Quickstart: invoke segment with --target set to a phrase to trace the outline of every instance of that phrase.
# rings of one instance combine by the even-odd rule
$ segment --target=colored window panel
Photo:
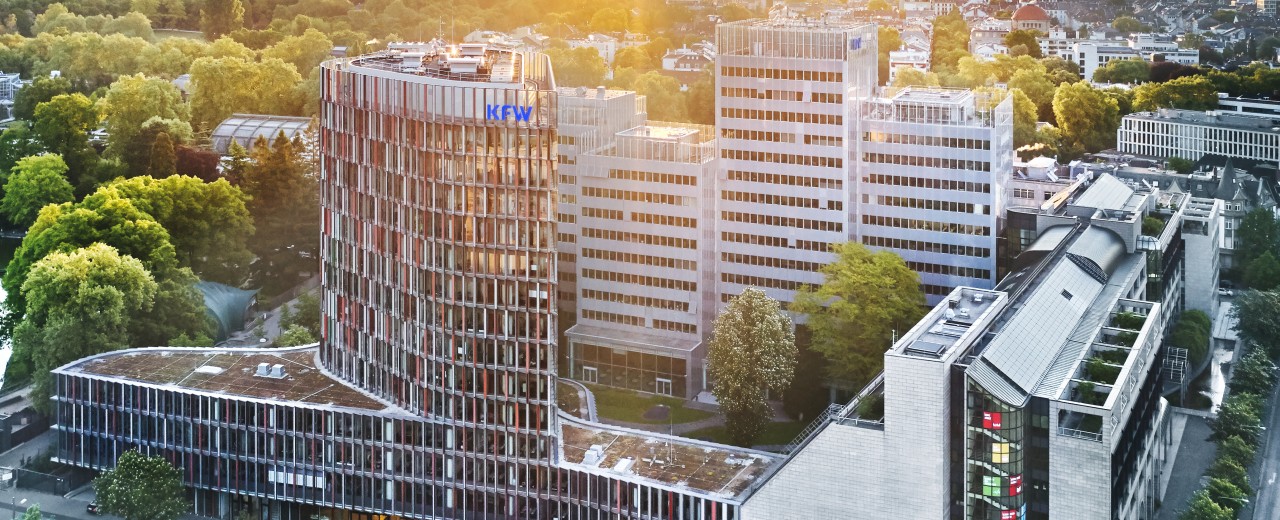
[[[1002,414],[999,412],[983,412],[983,427],[986,429],[993,429],[997,430],[1002,428]]]
[[[1009,443],[993,443],[992,448],[992,463],[1009,463]]]
[[[997,496],[1001,495],[1002,484],[1000,476],[983,476],[983,496]]]

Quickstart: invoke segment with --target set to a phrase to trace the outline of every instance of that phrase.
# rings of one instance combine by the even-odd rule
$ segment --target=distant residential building
[[[970,31],[969,51],[973,56],[992,61],[996,55],[1009,53],[1004,40],[1013,26],[1011,21],[988,18],[974,24]]]
[[[1277,5],[1280,4],[1280,0],[1256,0],[1257,12],[1260,15],[1273,17],[1277,16]]]
[[[1127,39],[1108,39],[1099,34],[1092,35],[1088,38],[1073,38],[1063,31],[1051,31],[1048,35],[1037,38],[1043,54],[1047,56],[1057,56],[1076,63],[1080,66],[1082,77],[1090,81],[1095,71],[1113,60],[1141,59],[1150,62],[1166,61],[1192,66],[1199,64],[1199,49],[1180,49],[1173,35],[1137,34]]]
[[[930,54],[928,51],[906,50],[899,50],[889,52],[889,82],[892,83],[898,71],[907,68],[923,71],[928,71],[930,64]]]
[[[1219,93],[1218,106],[1217,110],[1220,112],[1235,112],[1274,116],[1280,117],[1280,100],[1265,98],[1232,97],[1225,93]]]
[[[1118,150],[1123,153],[1157,157],[1179,157],[1195,161],[1205,154],[1212,154],[1275,163],[1280,162],[1280,116],[1217,111],[1194,111],[1170,109],[1160,109],[1155,112],[1137,112],[1123,117],[1118,132]]]
[[[605,34],[594,33],[582,38],[568,39],[566,42],[570,48],[590,48],[596,51],[607,64],[612,64],[617,51],[620,48],[618,39]]]
[[[662,57],[662,70],[677,72],[699,72],[713,66],[715,58],[715,46],[709,42],[702,42],[691,47],[687,46],[670,50]]]

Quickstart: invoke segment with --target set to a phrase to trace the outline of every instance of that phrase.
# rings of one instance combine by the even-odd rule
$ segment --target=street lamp
[[[659,404],[655,406],[661,407],[667,410],[669,429],[668,433],[669,437],[667,440],[668,453],[667,464],[672,464],[672,456],[671,438],[673,435],[673,415],[674,411],[673,408],[665,404]]]
[[[11,496],[12,515],[11,518],[16,520],[16,515],[17,507],[26,503],[28,501],[25,498],[19,502],[15,502],[16,500],[16,496]]]

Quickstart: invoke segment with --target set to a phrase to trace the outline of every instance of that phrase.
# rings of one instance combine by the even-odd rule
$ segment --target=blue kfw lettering
[[[512,116],[518,121],[528,122],[532,111],[532,106],[506,105],[494,105],[490,104],[486,106],[486,120],[505,120]]]

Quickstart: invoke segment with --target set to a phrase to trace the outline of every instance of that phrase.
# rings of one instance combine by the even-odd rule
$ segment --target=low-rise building
[[[1154,112],[1136,112],[1123,117],[1118,132],[1118,148],[1121,153],[1167,158],[1178,157],[1195,161],[1208,154],[1275,163],[1280,162],[1280,116],[1237,112],[1160,109]]]

